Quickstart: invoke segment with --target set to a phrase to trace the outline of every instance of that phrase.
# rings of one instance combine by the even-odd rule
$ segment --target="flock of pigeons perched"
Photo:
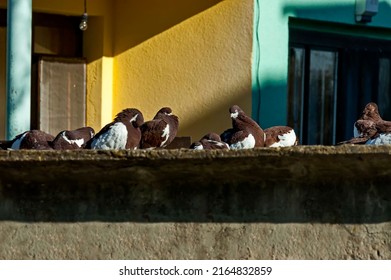
[[[84,127],[73,130],[63,130],[55,137],[41,130],[30,130],[18,135],[13,139],[9,141],[0,141],[0,148],[16,150],[19,149],[54,150],[86,149],[128,149],[164,147],[168,145],[175,137],[178,126],[178,119],[172,112],[170,108],[164,107],[158,111],[153,120],[145,122],[142,114],[138,109],[132,108],[125,109],[116,115],[115,119],[110,123],[106,125],[96,134],[93,128],[89,127]]]
[[[162,107],[152,120],[144,122],[143,114],[137,108],[128,108],[118,113],[112,122],[106,125],[96,134],[92,127],[84,127],[73,130],[63,130],[56,137],[40,130],[30,130],[18,135],[10,141],[0,141],[0,148],[13,150],[22,149],[50,150],[89,149],[127,149],[131,150],[138,149],[146,149],[165,148],[173,141],[177,134],[179,125],[178,117],[172,114],[171,107]],[[256,147],[276,147],[297,145],[297,139],[293,129],[286,126],[277,126],[264,130],[253,120],[245,114],[239,106],[234,105],[229,110],[232,121],[232,128],[227,129],[220,135],[213,132],[207,134],[198,141],[191,144],[190,149],[248,149]]]
[[[145,122],[142,114],[137,108],[128,108],[118,113],[112,122],[106,125],[96,134],[92,127],[84,127],[73,130],[63,130],[56,137],[40,130],[30,130],[18,135],[10,141],[0,141],[0,149],[10,149],[14,150],[23,149],[50,150],[91,149],[114,149],[118,150],[125,149],[145,149],[166,148],[176,137],[179,125],[178,117],[172,114],[171,108],[163,107],[157,113],[153,119]],[[233,126],[220,134],[213,132],[208,133],[198,141],[191,144],[190,149],[199,150],[222,149],[249,149],[259,147],[286,147],[298,145],[298,139],[293,129],[288,126],[274,126],[264,130],[237,105],[233,105],[229,110]],[[365,144],[372,145],[391,144],[391,122],[383,120],[380,115],[376,104],[372,102],[366,105],[361,116],[354,124],[354,138],[337,144]]]
[[[229,110],[232,123],[232,128],[227,129],[219,135],[216,133],[208,133],[197,142],[193,143],[189,148],[198,150],[207,149],[249,149],[257,147],[283,147],[294,146],[298,144],[298,140],[294,131],[291,127],[285,126],[274,126],[264,130],[237,105],[233,105]]]

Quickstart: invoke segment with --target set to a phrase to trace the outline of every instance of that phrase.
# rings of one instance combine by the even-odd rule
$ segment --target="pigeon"
[[[376,122],[382,121],[382,119],[379,112],[377,104],[373,102],[370,102],[365,106],[359,119],[360,120],[370,120]]]
[[[163,148],[169,145],[173,141],[176,136],[178,130],[179,122],[178,117],[172,114],[171,108],[167,107],[162,107],[157,113],[153,119],[144,123],[141,127],[142,137],[141,135],[140,148],[142,149],[146,149]]]
[[[227,129],[223,132],[220,134],[220,137],[221,141],[222,141],[228,144],[229,145],[230,140],[235,131],[233,128],[228,128],[230,129]]]
[[[230,149],[248,149],[256,147],[264,147],[266,138],[266,136],[263,130],[254,120],[247,116],[243,110],[237,105],[233,105],[229,110],[232,121],[232,128],[225,130],[220,136],[222,141],[226,142],[229,145]]]
[[[14,150],[25,149],[48,150],[52,150],[51,143],[55,137],[43,131],[39,130],[30,130],[22,133],[18,135],[13,139],[9,141],[2,141],[2,149],[10,149]]]
[[[377,104],[373,102],[369,102],[365,107],[361,116],[359,120],[370,120],[374,122],[376,126],[378,133],[387,133],[391,132],[391,121],[389,121],[383,120],[379,113]],[[358,131],[356,124],[354,127],[354,135],[357,136],[361,133],[359,129]]]
[[[220,136],[217,133],[211,132],[202,137],[199,141],[193,143],[190,147],[190,149],[199,150],[204,150],[223,149],[229,149],[229,145],[221,140]]]
[[[353,131],[354,137],[349,140],[337,143],[337,145],[346,144],[359,144],[376,145],[391,144],[391,122],[383,120],[380,115],[377,104],[373,102],[369,102],[365,107],[359,119],[354,123],[354,127]]]
[[[338,145],[345,144],[359,144],[376,145],[391,144],[391,126],[386,126],[383,121],[379,124],[371,120],[357,120],[355,124],[355,137],[351,138],[350,140],[344,141],[337,143]]]
[[[59,133],[52,142],[51,144],[53,149],[58,150],[83,149],[86,145],[89,140],[93,137],[95,133],[93,128],[89,127],[84,127],[74,130],[64,130]]]
[[[138,109],[134,108],[127,108],[117,114],[113,122],[110,123],[105,126],[92,138],[88,142],[86,146],[87,149],[138,149],[141,137],[141,133],[140,126],[144,123],[144,119],[142,113]]]
[[[296,135],[294,129],[288,126],[274,126],[264,130],[266,137],[265,146],[268,147],[284,147],[295,146],[298,144],[298,140]]]

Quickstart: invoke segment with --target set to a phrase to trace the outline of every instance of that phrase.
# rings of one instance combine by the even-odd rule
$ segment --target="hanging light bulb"
[[[88,15],[89,14],[85,13],[82,15],[82,19],[79,25],[80,30],[85,31],[87,30],[88,26]]]
[[[88,26],[88,18],[87,9],[86,0],[84,0],[84,13],[83,13],[81,21],[79,25],[80,30],[84,31],[87,30]]]

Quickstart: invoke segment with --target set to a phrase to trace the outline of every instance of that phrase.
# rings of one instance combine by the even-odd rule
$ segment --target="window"
[[[301,144],[310,145],[332,145],[340,141],[347,140],[353,136],[353,124],[359,116],[366,103],[373,101],[379,105],[379,110],[384,119],[391,120],[391,87],[390,83],[391,73],[391,42],[375,38],[359,37],[362,30],[349,31],[356,34],[342,35],[333,33],[328,30],[322,31],[326,27],[318,22],[311,22],[312,28],[298,28],[294,23],[290,29],[289,59],[288,122],[296,131],[300,139]],[[331,29],[338,30],[337,26]],[[371,30],[373,36],[375,30]]]
[[[329,145],[335,142],[336,131],[335,126],[337,93],[336,89],[337,81],[337,72],[338,54],[333,51],[310,49],[306,52],[304,48],[293,48],[291,50],[291,66],[293,69],[290,76],[290,105],[289,115],[291,120],[291,124],[299,133],[301,141],[307,144],[318,144]],[[308,76],[307,87],[305,84],[305,67],[306,54],[308,57],[308,65],[307,76]]]

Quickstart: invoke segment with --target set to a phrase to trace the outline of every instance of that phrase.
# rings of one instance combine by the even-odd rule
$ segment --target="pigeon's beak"
[[[231,118],[237,119],[235,118],[237,118],[239,114],[238,111],[233,112],[235,113],[231,113]]]

